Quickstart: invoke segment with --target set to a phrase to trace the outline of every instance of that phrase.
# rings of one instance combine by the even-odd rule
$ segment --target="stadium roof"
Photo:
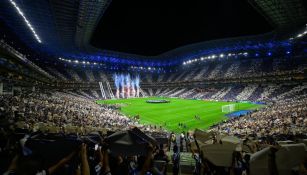
[[[249,0],[249,3],[273,25],[273,26],[280,27],[295,26],[303,24],[306,22],[307,16],[306,9],[307,3],[306,1],[298,0]]]
[[[28,47],[37,52],[43,54],[47,57],[54,58],[62,57],[67,58],[74,58],[107,62],[118,62],[126,64],[130,64],[134,61],[155,60],[146,63],[151,64],[159,59],[159,65],[170,64],[170,60],[179,55],[186,54],[193,50],[202,48],[206,50],[213,45],[217,45],[217,41],[199,43],[200,41],[193,41],[198,43],[185,46],[154,56],[145,56],[113,51],[102,48],[94,48],[90,41],[93,36],[93,43],[97,45],[96,37],[99,38],[99,35],[94,35],[96,29],[106,21],[111,19],[103,17],[109,6],[113,3],[117,7],[120,1],[114,2],[110,0],[33,0],[29,1],[25,0],[4,0],[0,2],[0,19],[5,24],[5,28],[0,29],[2,33],[12,32],[14,36]],[[264,16],[274,29],[294,27],[303,25],[307,21],[306,10],[306,4],[299,0],[249,0],[249,2],[260,14]],[[171,4],[164,4],[164,1],[157,1],[161,4],[155,4],[157,9],[162,9],[158,6],[167,6]],[[145,5],[141,1],[136,0],[131,1],[132,5]],[[253,42],[265,40],[266,36],[262,37],[252,38]],[[243,44],[246,38],[233,39]],[[252,31],[251,35],[264,32],[260,30],[258,31]],[[238,42],[232,47],[238,47]],[[241,8],[250,8],[248,5]],[[270,25],[265,28],[270,30]],[[267,23],[262,21],[260,25]],[[224,30],[230,30],[226,26]],[[261,19],[261,17],[257,17],[254,19]],[[118,9],[125,9],[125,6]],[[112,15],[112,8],[109,13]],[[210,37],[206,39],[216,39]],[[123,16],[128,14],[119,14]],[[129,45],[128,42],[123,44]],[[183,5],[177,8],[182,8]],[[137,7],[142,9],[142,6]],[[127,9],[132,6],[128,6]],[[227,36],[234,37],[232,35]]]
[[[272,30],[272,28],[262,15],[257,12],[247,1],[229,0],[219,0],[213,1],[195,0],[187,2],[183,1],[163,0],[132,0],[128,1],[113,1],[102,18],[95,31],[91,42],[94,46],[105,49],[150,56],[151,55],[158,55],[175,48],[194,43],[231,37],[246,36],[257,34],[261,34]]]

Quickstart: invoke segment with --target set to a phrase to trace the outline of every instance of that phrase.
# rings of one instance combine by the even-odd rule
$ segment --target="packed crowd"
[[[197,64],[189,66],[190,67],[183,66],[182,70],[175,74],[172,79],[164,79],[164,82],[177,82],[197,80],[211,80],[234,79],[241,78],[241,79],[261,77],[279,76],[286,75],[290,77],[289,75],[301,74],[305,71],[304,64],[304,60],[300,59],[296,60],[285,58],[256,58],[258,59],[235,60],[212,61],[206,62],[202,65]],[[170,77],[169,75],[165,77]],[[146,82],[150,81],[144,80]],[[241,73],[244,72],[244,74]]]
[[[23,93],[19,95],[15,96],[7,95],[3,95],[0,97],[1,113],[6,115],[9,120],[16,121],[24,121],[28,127],[32,128],[36,124],[40,122],[47,123],[54,126],[62,126],[69,125],[81,127],[89,126],[98,127],[104,127],[106,128],[120,126],[128,126],[134,123],[126,117],[120,114],[114,110],[96,104],[95,102],[78,97],[62,93],[57,92],[53,93],[41,93],[33,92],[31,93]]]
[[[297,144],[293,145],[289,148],[277,144],[276,139],[267,139],[270,137],[262,137],[260,141],[250,137],[243,137],[243,141],[238,141],[236,137],[221,136],[218,132],[204,132],[200,134],[198,130],[193,133],[181,134],[178,139],[173,132],[166,142],[155,140],[154,144],[147,140],[148,136],[130,129],[129,131],[113,133],[106,135],[102,135],[99,133],[93,133],[81,136],[74,134],[44,134],[40,132],[29,132],[18,130],[12,131],[11,128],[3,130],[3,125],[0,134],[0,173],[4,173],[4,175],[43,175],[48,174],[71,175],[80,174],[87,175],[91,174],[118,175],[165,175],[171,172],[176,175],[183,171],[181,163],[186,157],[182,152],[185,143],[188,149],[192,154],[192,158],[195,162],[192,169],[190,169],[188,174],[199,175],[240,175],[257,174],[258,164],[263,161],[261,157],[268,156],[267,167],[262,167],[261,170],[264,174],[271,172],[271,174],[284,174],[303,175],[307,172],[306,167],[306,163],[307,159],[305,153],[304,144]],[[280,168],[280,157],[284,157],[286,151],[296,154],[300,153],[303,155],[297,155],[287,158],[291,165],[285,169]],[[132,135],[138,135],[138,138],[134,138],[130,140],[122,136],[121,133]],[[201,135],[207,135],[210,137],[206,137],[201,138]],[[202,143],[203,139],[206,139],[206,144]],[[144,141],[139,143],[139,138]],[[273,161],[276,155],[276,162]],[[298,149],[298,152],[292,148]]]
[[[237,175],[250,174],[250,156],[254,156],[269,147],[270,150],[266,167],[273,174],[278,174],[275,165],[275,154],[281,148],[277,146],[277,141],[289,141],[293,143],[298,143],[296,139],[306,139],[307,127],[307,93],[293,95],[289,93],[287,97],[277,98],[285,92],[291,92],[292,87],[284,86],[279,86],[271,92],[266,86],[258,87],[245,87],[234,83],[230,86],[208,89],[171,89],[163,94],[170,96],[180,96],[184,98],[194,98],[224,100],[275,100],[266,107],[248,115],[231,119],[212,127],[206,145],[200,145],[201,139],[195,134],[180,134],[180,145],[174,133],[165,143],[165,133],[156,131],[160,129],[154,126],[145,126],[138,123],[137,118],[131,119],[118,113],[115,106],[111,107],[97,104],[91,100],[67,93],[51,91],[22,92],[18,95],[0,95],[0,174],[33,175],[58,174],[62,175],[79,174],[128,175],[147,174],[166,174],[167,164],[172,163],[171,171],[175,175],[179,174],[181,153],[185,141],[187,150],[191,152],[196,165],[191,172],[196,175],[204,174],[206,175],[233,174]],[[209,61],[199,65],[183,67],[176,73],[169,74],[145,74],[142,82],[154,84],[157,82],[166,83],[178,83],[179,88],[182,81],[212,81],[217,80],[221,82],[232,80],[240,82],[248,82],[252,79],[261,82],[268,80],[291,80],[295,78],[304,78],[304,73],[306,69],[305,58],[272,58],[265,58],[217,61]],[[65,69],[58,66],[52,68],[45,68],[47,72],[58,80],[66,82],[96,82],[104,80],[108,77],[101,70],[78,70],[73,67]],[[1,57],[1,66],[9,71],[2,74],[0,78],[10,82],[14,80],[26,82],[29,78],[34,83],[33,79],[46,81],[50,80],[41,74],[35,73],[26,66]],[[137,151],[145,153],[140,155],[131,154],[132,150],[145,142],[142,133],[130,135],[131,126],[137,126],[147,133],[154,135],[163,143],[153,145],[149,143]],[[221,156],[217,150],[226,145],[227,140],[220,139],[221,135],[230,135],[242,139],[241,150],[231,150],[231,157],[225,154]],[[107,141],[108,134],[100,132],[96,133],[90,132],[100,130],[100,128],[116,131],[121,130],[127,131],[127,135],[115,138],[120,138],[117,143],[125,146],[118,155],[115,150],[114,141]],[[206,153],[213,154],[213,159],[217,157],[222,159],[228,156],[232,159],[228,165],[219,165],[214,163]],[[299,163],[299,167],[295,174],[306,175],[307,158]],[[12,48],[5,45],[15,55],[24,56]],[[214,150],[208,151],[213,144]],[[97,97],[97,92],[93,91],[93,95]],[[264,173],[263,168],[262,171],[252,173]],[[248,146],[248,151],[242,146]],[[307,153],[304,148],[303,156]],[[186,125],[180,123],[181,128]],[[79,84],[73,84],[76,88]],[[298,157],[302,155],[294,155]]]
[[[261,109],[248,115],[231,119],[224,122],[212,128],[213,132],[218,130],[233,135],[250,135],[248,134],[256,135],[259,137],[277,135],[275,134],[294,135],[305,135],[307,132],[307,95],[306,94],[294,97],[277,101],[272,104]]]
[[[0,147],[0,174],[9,175],[49,175],[53,174],[58,175],[88,175],[92,174],[103,175],[143,175],[155,174],[159,175],[166,174],[166,166],[171,161],[166,154],[166,145],[162,144],[150,144],[149,142],[139,150],[139,154],[131,154],[131,148],[145,143],[132,143],[124,139],[120,139],[120,144],[125,146],[126,148],[118,153],[112,141],[108,140],[107,136],[99,133],[93,133],[85,135],[69,134],[58,134],[35,132],[30,132],[27,130],[14,130],[6,128],[4,131],[1,126],[0,138],[1,142]],[[129,142],[131,145],[125,145]]]
[[[222,81],[232,79],[232,80],[239,79],[241,81],[244,79],[248,80],[250,78],[259,78],[268,79],[271,77],[283,77],[287,80],[291,79],[291,77],[302,74],[306,68],[304,66],[305,60],[301,58],[292,58],[294,59],[275,57],[269,58],[265,58],[234,60],[226,60],[220,61],[218,60],[205,62],[204,64],[197,64],[186,67],[185,65],[176,72],[161,74],[157,74],[142,72],[140,76],[143,83],[170,83],[196,81],[205,80],[210,81],[217,80]],[[54,68],[47,67],[46,71],[55,77],[59,80],[74,82],[98,82],[107,79],[111,80],[112,78],[105,72],[92,69],[77,69],[76,67],[63,69],[60,67],[52,67]]]
[[[145,155],[139,156],[131,156],[119,155],[110,157],[111,162],[109,166],[106,158],[102,158],[107,156],[108,145],[102,142],[109,132],[124,130],[128,130],[137,126],[146,133],[156,137],[164,137],[166,132],[155,126],[140,125],[137,119],[134,120],[120,114],[113,106],[99,105],[89,99],[79,96],[67,93],[52,91],[53,92],[41,91],[28,91],[17,95],[0,95],[0,102],[0,175],[6,171],[6,174],[33,174],[37,175],[50,174],[116,174],[120,175],[125,174],[144,174],[152,171],[161,172],[145,161],[147,157],[155,156],[157,160],[162,159],[163,147],[155,146],[148,147],[150,156]],[[95,137],[101,138],[100,141],[93,141],[93,132]],[[128,148],[125,152],[129,152]],[[63,159],[59,159],[61,155]],[[7,163],[11,161],[10,165]]]
[[[226,101],[241,101],[264,102],[270,102],[275,101],[275,98],[284,98],[285,95],[294,93],[303,94],[307,94],[306,84],[301,84],[295,83],[275,84],[271,83],[271,84],[239,84],[232,83],[234,84],[229,84],[222,86],[218,86],[210,85],[210,87],[196,88],[167,88],[167,87],[155,89],[155,88],[144,89],[145,92],[151,91],[156,92],[153,96],[164,96],[173,97],[173,94],[177,94],[174,96],[176,97],[191,99],[219,100]]]
[[[179,173],[181,151],[185,141],[187,151],[192,151],[192,157],[195,161],[194,169],[190,172],[197,174],[234,174],[238,175],[249,174],[249,158],[245,152],[234,150],[231,167],[218,166],[208,160],[200,148],[196,149],[192,146],[198,138],[194,139],[192,134],[180,134],[180,144],[176,142],[176,137],[173,133],[169,140],[155,146],[148,144],[143,155],[131,155],[128,145],[137,143],[134,137],[129,136],[130,141],[125,150],[127,154],[114,154],[114,146],[110,147],[103,139],[93,144],[94,136],[90,133],[65,133],[65,128],[69,126],[75,126],[80,128],[93,127],[97,128],[101,127],[113,130],[128,130],[132,126],[139,125],[143,131],[149,131],[154,135],[155,127],[143,126],[138,124],[137,120],[132,120],[120,114],[114,110],[115,106],[110,107],[97,104],[85,98],[67,93],[59,92],[40,92],[23,93],[19,95],[2,95],[0,99],[0,118],[7,120],[9,124],[2,122],[0,136],[1,141],[0,150],[1,162],[0,173],[13,174],[105,174],[127,174],[131,175],[142,174],[166,174],[167,167],[171,164],[171,171],[175,174]],[[265,141],[257,144],[250,148],[249,153],[254,154],[269,146],[275,149],[275,141],[282,140],[295,140],[294,138],[306,139],[307,125],[306,117],[307,113],[307,94],[299,94],[293,95],[289,94],[284,98],[280,99],[266,107],[248,115],[228,120],[211,128],[210,132],[238,136],[246,141],[248,135]],[[41,128],[37,128],[37,123],[43,123],[63,129],[54,134],[37,132]],[[215,136],[212,140],[212,144],[219,144],[223,142]],[[17,129],[10,131],[4,128],[14,124]],[[16,125],[21,120],[24,124],[21,131]],[[106,134],[98,133],[99,137],[106,138]],[[118,143],[126,143],[128,139],[123,139]],[[155,135],[165,139],[165,135]],[[51,147],[62,148],[57,150]]]

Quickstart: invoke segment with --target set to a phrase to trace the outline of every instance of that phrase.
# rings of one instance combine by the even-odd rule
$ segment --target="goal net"
[[[235,111],[235,104],[230,104],[228,105],[223,105],[222,108],[222,112],[224,113],[228,113],[234,111]]]

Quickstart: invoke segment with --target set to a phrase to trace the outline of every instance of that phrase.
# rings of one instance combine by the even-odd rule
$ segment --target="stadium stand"
[[[307,159],[307,110],[306,53],[307,17],[306,8],[302,1],[263,1],[249,0],[249,4],[263,15],[276,28],[273,32],[252,36],[228,38],[198,43],[180,47],[157,56],[144,56],[99,49],[92,46],[90,40],[98,23],[111,2],[110,0],[90,1],[49,0],[25,2],[18,0],[0,1],[0,173],[6,175],[41,175],[48,174],[70,175],[75,174],[136,175],[154,174],[161,175],[173,174],[192,175],[252,175],[256,174],[273,175],[307,175],[306,165]],[[208,129],[198,128],[186,131],[186,123],[178,123],[179,132],[174,132],[166,129],[167,122],[159,124],[143,122],[139,115],[133,116],[121,112],[127,104],[98,104],[97,100],[115,99],[117,87],[113,77],[117,73],[140,77],[140,97],[154,97],[228,102],[232,104],[243,102],[265,105],[237,116],[225,118],[222,122],[214,122]],[[122,87],[123,92],[129,88]]]
[[[208,67],[188,73],[187,69],[184,73],[175,73],[172,79],[165,82],[161,79],[154,82],[148,80],[150,76],[143,76],[147,79],[143,82],[150,88],[144,88],[146,94],[150,96],[161,96],[202,99],[235,101],[240,100],[259,101],[268,103],[266,107],[250,114],[228,120],[212,126],[207,133],[219,133],[210,137],[214,143],[222,135],[233,135],[244,140],[243,145],[248,142],[250,145],[250,139],[259,141],[248,150],[241,151],[245,154],[248,153],[253,156],[259,153],[268,144],[284,143],[288,141],[304,142],[307,122],[305,118],[307,114],[306,102],[306,84],[296,83],[287,78],[283,78],[284,73],[288,76],[302,73],[303,68],[296,66],[286,72],[281,72],[283,65],[289,62],[280,62],[276,64],[271,64],[272,68],[268,69],[264,66],[250,66],[260,63],[259,60],[252,64],[238,66],[237,60],[226,69],[227,71],[215,73],[222,68],[217,68],[207,71]],[[33,134],[38,131],[46,133],[39,138],[50,137],[55,134],[64,133],[55,140],[73,137],[68,134],[77,134],[83,138],[92,137],[92,131],[99,131],[103,137],[108,131],[128,130],[135,125],[149,135],[161,135],[168,140],[168,133],[164,129],[153,126],[142,125],[137,121],[122,115],[112,108],[95,104],[92,100],[102,98],[98,89],[79,88],[77,82],[94,82],[103,79],[112,81],[108,74],[99,71],[99,78],[93,76],[98,73],[90,69],[86,70],[84,76],[79,75],[80,70],[73,71],[71,67],[66,71],[59,71],[55,67],[46,69],[49,74],[54,76],[60,81],[73,83],[74,89],[62,91],[21,90],[21,95],[1,95],[1,111],[16,128],[21,129],[18,133],[27,132],[34,132],[31,137],[27,139],[27,149],[34,149],[31,145],[36,140]],[[183,143],[177,143],[183,147],[180,162],[181,172],[188,174],[193,171],[194,161],[193,156],[197,156],[197,148],[190,148],[196,142],[185,137]],[[261,79],[261,85],[252,81],[237,81],[243,78],[239,75],[242,70],[253,70],[243,77],[247,80],[257,79],[259,74],[275,79],[280,76],[283,83],[276,83]],[[156,157],[160,154],[164,155],[164,161],[169,162],[168,171],[172,170],[172,163],[168,157],[172,157],[172,153],[168,151],[168,147],[155,151]],[[207,81],[205,80],[220,82],[205,87],[195,88],[188,87],[195,81]],[[213,160],[204,163],[213,171],[220,171],[216,165],[212,164]],[[177,85],[188,81],[187,87]],[[89,163],[91,171],[94,171],[93,163]],[[174,84],[169,88],[165,83]],[[205,76],[207,72],[212,76]],[[2,74],[3,79],[6,74]],[[164,85],[159,87],[159,83]],[[183,146],[184,142],[188,145]],[[89,150],[87,154],[91,154]]]

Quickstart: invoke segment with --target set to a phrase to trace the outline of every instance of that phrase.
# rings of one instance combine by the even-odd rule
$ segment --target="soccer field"
[[[170,98],[165,98],[152,97],[148,98],[138,98],[124,99],[102,100],[98,100],[97,103],[104,104],[122,104],[121,111],[124,114],[131,117],[139,114],[141,123],[146,124],[152,124],[164,127],[170,131],[178,132],[195,129],[195,128],[206,129],[211,126],[226,119],[228,119],[222,111],[222,106],[229,104],[235,104],[235,111],[244,110],[260,108],[262,106],[251,103],[220,102],[199,100],[188,99]],[[159,99],[165,99],[170,101],[170,103],[162,103],[158,104],[146,103],[147,100],[156,100]],[[180,123],[184,123],[187,127],[185,130],[177,125]],[[200,120],[195,120],[195,115],[200,116]]]

